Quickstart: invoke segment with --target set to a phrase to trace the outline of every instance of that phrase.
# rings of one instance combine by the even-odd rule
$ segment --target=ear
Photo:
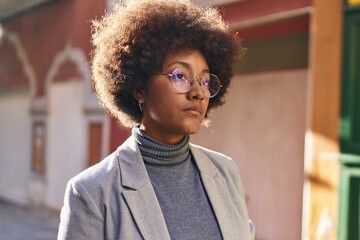
[[[138,87],[136,87],[132,94],[135,99],[140,103],[144,103],[145,96],[144,94],[144,90],[142,88]]]

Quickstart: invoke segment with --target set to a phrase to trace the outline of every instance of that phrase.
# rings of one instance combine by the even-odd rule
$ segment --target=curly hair
[[[92,41],[94,46],[92,64],[93,84],[96,92],[104,107],[126,127],[131,127],[140,122],[142,117],[137,101],[133,96],[135,89],[142,89],[152,74],[160,72],[165,58],[168,54],[181,52],[185,50],[199,50],[205,57],[211,72],[219,77],[223,86],[215,97],[210,99],[206,117],[211,109],[221,106],[225,101],[224,96],[228,89],[233,72],[234,64],[240,59],[241,47],[240,41],[236,33],[232,33],[218,11],[213,8],[203,8],[195,5],[188,0],[130,0],[125,4],[116,6],[114,11],[98,20],[93,21]]]

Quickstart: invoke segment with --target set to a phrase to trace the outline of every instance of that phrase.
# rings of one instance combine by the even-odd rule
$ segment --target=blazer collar
[[[222,178],[223,176],[209,158],[197,145],[190,143],[189,146],[190,146],[190,150],[198,168],[200,172],[201,176],[205,175],[208,177],[215,178],[219,177]]]
[[[147,239],[170,239],[170,238],[160,206],[153,188],[135,139],[131,135],[123,145],[118,148],[118,156],[121,173],[121,183],[124,188],[130,189],[122,192],[125,199],[144,238]],[[237,223],[233,221],[232,210],[233,205],[225,179],[223,175],[213,163],[211,159],[196,145],[190,144],[190,149],[194,159],[198,167],[203,184],[212,206],[222,233],[223,239],[234,239],[236,226]]]
[[[139,149],[136,141],[132,135],[119,147],[117,154],[121,171],[121,182],[123,187],[132,189],[137,190],[151,181],[148,175]],[[190,143],[190,150],[197,165],[200,172],[201,177],[205,176],[212,178],[224,178],[223,176],[204,152],[200,150],[198,146]]]
[[[159,203],[147,172],[141,155],[134,137],[130,136],[123,145],[118,148],[118,161],[120,166],[121,176],[121,184],[125,190],[121,193],[125,200],[144,239],[159,239],[170,240],[169,233]]]
[[[234,221],[233,222],[234,217],[232,215],[232,206],[233,206],[225,179],[223,175],[213,163],[211,159],[198,147],[192,144],[190,146],[193,156],[198,167],[203,184],[210,201],[218,222],[224,240],[225,239],[236,239],[234,231],[236,227]]]
[[[122,186],[126,188],[130,188],[134,190],[137,190],[151,181],[148,175],[139,149],[135,139],[132,135],[118,148],[117,154],[121,171],[121,182]]]

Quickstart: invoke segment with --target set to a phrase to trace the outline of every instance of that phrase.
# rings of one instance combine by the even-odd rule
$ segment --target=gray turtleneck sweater
[[[132,129],[132,134],[136,140],[145,163],[146,168],[157,197],[166,222],[169,233],[172,240],[181,239],[181,240],[210,239],[208,240],[222,239],[221,232],[210,202],[205,191],[196,165],[189,150],[189,138],[187,135],[179,144],[173,145],[169,145],[161,143],[151,138],[142,132],[138,126]]]

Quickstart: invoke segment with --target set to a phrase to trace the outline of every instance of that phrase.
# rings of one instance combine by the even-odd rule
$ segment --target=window
[[[89,133],[88,142],[88,167],[93,165],[97,163],[101,160],[102,138],[103,123],[94,122],[89,124],[89,130],[88,128]]]
[[[36,122],[33,124],[32,137],[32,170],[37,173],[44,173],[45,169],[44,158],[45,160],[45,126],[44,122]]]
[[[340,145],[341,149],[340,159],[341,167],[341,172],[339,192],[339,225],[338,240],[359,239],[360,233],[359,224],[360,226],[360,133],[360,64],[360,8],[348,7],[345,12],[344,24],[343,63],[341,111]]]
[[[360,9],[349,9],[346,13],[345,19],[344,34],[343,76],[342,83],[342,93],[341,116],[341,127],[340,131],[341,139],[340,138],[341,146],[341,153],[360,155],[360,77]]]

